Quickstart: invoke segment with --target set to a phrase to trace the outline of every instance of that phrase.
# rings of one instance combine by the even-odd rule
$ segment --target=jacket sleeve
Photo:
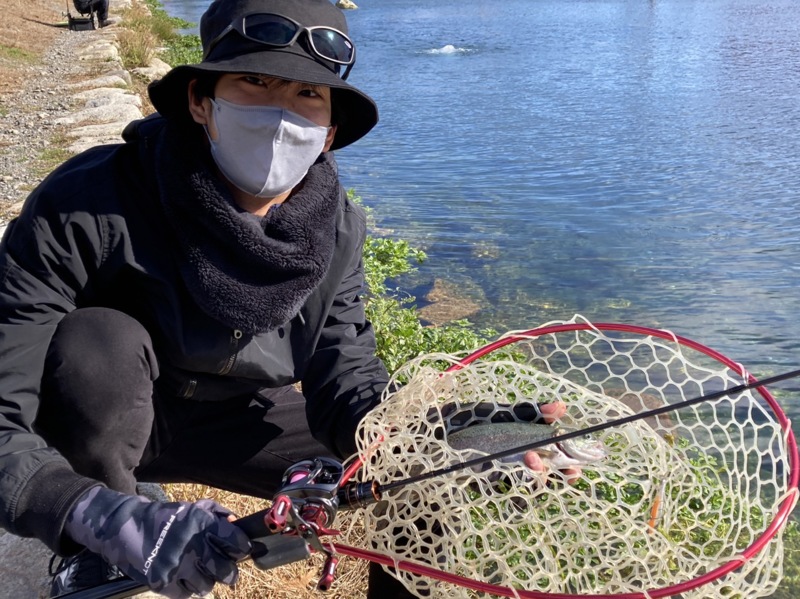
[[[361,295],[364,290],[363,246],[366,226],[362,227],[345,275],[339,286],[306,375],[302,381],[310,430],[317,439],[342,458],[356,452],[355,435],[357,426],[362,417],[379,402],[389,377],[386,368],[376,354],[376,342],[373,327],[366,318]]]
[[[80,226],[63,218],[54,207],[42,208],[47,205],[45,188],[57,189],[56,180],[33,193],[20,217],[8,226],[0,246],[0,526],[15,535],[39,538],[56,552],[67,553],[75,548],[62,545],[61,533],[65,519],[72,505],[85,491],[99,483],[74,472],[65,459],[34,432],[34,422],[39,406],[40,385],[49,343],[61,318],[75,307],[76,301],[99,258],[100,236],[91,216],[82,213],[90,226]]]

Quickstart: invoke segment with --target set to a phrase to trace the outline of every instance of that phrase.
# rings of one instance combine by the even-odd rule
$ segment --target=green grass
[[[43,178],[66,160],[74,155],[74,154],[66,148],[70,140],[67,136],[62,133],[57,133],[49,140],[49,144],[39,155],[36,160],[31,165],[31,170],[36,174],[39,179]]]
[[[37,58],[35,54],[33,53],[16,47],[0,44],[0,59],[5,59],[17,61],[34,62]]]

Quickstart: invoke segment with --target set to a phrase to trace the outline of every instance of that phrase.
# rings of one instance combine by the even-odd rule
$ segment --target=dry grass
[[[0,21],[0,95],[14,91],[28,75],[25,71],[27,67],[37,62],[61,28],[66,26],[66,16],[67,4],[62,0],[0,0],[0,13],[3,17]]]
[[[126,29],[122,29],[117,34],[117,41],[124,64],[130,68],[145,67],[149,65],[156,53],[158,41],[154,35],[148,31],[139,31]]]
[[[367,562],[345,557],[340,560],[336,575],[336,580],[330,591],[322,595],[316,587],[324,562],[323,556],[314,554],[309,560],[266,571],[258,569],[250,562],[245,562],[240,569],[240,580],[234,588],[218,584],[213,594],[218,599],[313,599],[354,599],[366,596],[367,578]],[[181,485],[166,486],[167,493],[172,500],[194,500],[202,498],[211,498],[240,515],[246,515],[265,508],[270,504],[261,499],[240,495],[201,485]],[[340,513],[335,524],[346,538],[341,540],[346,544],[363,547],[363,534],[357,513]]]
[[[156,54],[159,43],[159,39],[152,29],[153,20],[147,7],[142,3],[134,3],[131,7],[122,11],[122,17],[125,26],[117,34],[117,41],[123,62],[128,68],[144,67],[148,66]]]

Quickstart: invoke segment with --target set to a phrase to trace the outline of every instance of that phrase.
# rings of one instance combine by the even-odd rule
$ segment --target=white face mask
[[[257,197],[274,198],[290,190],[300,182],[322,152],[327,136],[328,128],[317,124],[299,115],[279,107],[238,105],[219,98],[211,101],[213,108],[212,112],[218,140],[213,140],[206,129],[211,145],[211,153],[218,167],[228,180],[242,190]]]

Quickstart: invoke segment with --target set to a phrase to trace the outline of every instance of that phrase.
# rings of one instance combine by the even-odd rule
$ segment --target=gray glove
[[[209,499],[196,502],[152,502],[142,497],[126,495],[103,487],[94,487],[83,496],[69,514],[65,527],[68,536],[104,558],[131,578],[147,585],[154,591],[174,599],[185,599],[194,594],[206,595],[217,582],[233,585],[238,577],[237,562],[249,555],[251,546],[247,535],[227,520],[229,511]]]

